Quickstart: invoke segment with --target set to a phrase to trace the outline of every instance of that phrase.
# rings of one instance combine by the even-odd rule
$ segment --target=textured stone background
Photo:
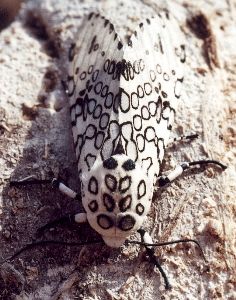
[[[33,174],[40,178],[48,178],[51,171],[60,174],[73,189],[78,190],[78,181],[66,98],[61,85],[61,78],[65,77],[67,64],[66,55],[70,42],[74,40],[83,16],[89,11],[98,9],[113,22],[118,32],[124,40],[143,19],[156,14],[161,8],[168,8],[177,19],[186,39],[187,53],[186,73],[183,96],[180,102],[173,135],[198,131],[200,138],[194,142],[174,146],[167,150],[163,167],[165,171],[182,161],[209,157],[222,161],[230,167],[224,172],[217,168],[199,169],[189,172],[166,189],[155,196],[146,226],[155,241],[165,241],[180,238],[196,238],[201,244],[209,263],[204,262],[198,250],[192,245],[179,245],[155,250],[173,286],[172,291],[165,291],[159,272],[152,267],[139,247],[131,246],[115,250],[102,245],[77,247],[48,246],[31,249],[12,261],[0,266],[0,299],[232,299],[236,298],[235,260],[236,250],[235,162],[236,128],[235,114],[236,110],[236,60],[235,51],[236,45],[235,30],[236,2],[232,0],[200,1],[154,1],[150,0],[108,1],[95,1],[33,0],[23,4],[17,18],[7,27],[7,21],[11,21],[17,11],[18,1],[0,1],[0,28],[6,27],[0,34],[0,187],[1,191],[0,206],[0,256],[1,260],[34,239],[37,228],[66,213],[81,210],[80,205],[45,186],[9,188],[9,178],[20,179]],[[82,241],[89,236],[97,236],[88,226],[69,225],[65,224],[46,232],[43,239]]]

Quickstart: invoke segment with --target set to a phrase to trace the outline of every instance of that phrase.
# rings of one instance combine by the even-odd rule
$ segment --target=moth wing
[[[110,156],[113,149],[107,148],[103,151],[103,155],[101,158],[101,152],[103,143],[108,134],[108,129],[113,131],[114,136],[118,135],[119,128],[114,120],[117,119],[113,108],[119,93],[119,80],[116,67],[116,63],[122,59],[123,55],[122,45],[112,23],[99,14],[92,13],[84,19],[78,37],[78,41],[71,45],[69,52],[68,92],[70,100],[70,109],[72,124],[72,129],[78,163],[79,173],[83,174],[90,170],[97,158],[104,159]],[[112,119],[113,123],[110,125]]]
[[[125,141],[126,147],[126,151],[132,159],[140,161],[142,165],[152,178],[158,176],[160,165],[164,155],[164,150],[167,144],[174,117],[174,113],[177,106],[180,95],[180,87],[183,80],[183,63],[185,59],[184,47],[180,30],[174,19],[165,12],[151,19],[146,19],[133,34],[127,46],[124,50],[124,58],[127,63],[127,70],[126,79],[123,75],[120,84],[122,92],[121,101],[121,109],[119,119],[122,124],[122,136]]]

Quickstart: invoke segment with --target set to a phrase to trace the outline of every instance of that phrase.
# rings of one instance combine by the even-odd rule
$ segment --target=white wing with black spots
[[[153,194],[153,185],[159,173],[160,166],[168,140],[179,96],[179,86],[183,80],[182,67],[185,57],[177,24],[166,14],[159,15],[140,24],[137,30],[126,45],[122,44],[111,23],[100,15],[91,13],[84,21],[80,30],[77,43],[71,45],[69,55],[70,65],[68,79],[68,92],[70,99],[70,105],[73,134],[82,186],[82,201],[88,222],[103,238],[106,244],[113,247],[119,247],[132,232],[140,227],[149,211]]]
[[[127,65],[127,69],[126,76],[121,76],[120,85],[122,91],[121,102],[121,109],[119,117],[120,123],[124,124],[128,122],[122,129],[125,133],[129,132],[128,138],[128,155],[135,161],[139,161],[147,171],[149,176],[155,181],[155,178],[159,173],[160,164],[164,155],[164,149],[168,143],[170,131],[172,127],[175,112],[180,94],[180,87],[183,80],[183,63],[185,60],[184,46],[182,42],[182,36],[174,19],[170,17],[168,13],[163,13],[154,18],[146,19],[133,34],[130,39],[124,50],[124,59]],[[136,143],[136,152],[131,150]]]
[[[72,127],[79,167],[79,172],[83,174],[90,170],[95,161],[103,161],[115,154],[127,154],[132,160],[141,162],[144,168],[152,178],[157,176],[159,172],[159,167],[164,155],[164,149],[168,142],[169,136],[173,121],[175,109],[178,103],[180,87],[183,80],[182,64],[185,59],[184,47],[181,36],[176,23],[167,13],[160,14],[154,18],[148,19],[141,23],[130,39],[127,45],[123,46],[112,24],[106,19],[98,14],[91,13],[84,21],[80,30],[77,43],[71,45],[69,56],[70,63],[68,81],[72,123]]]
[[[117,74],[117,62],[121,61],[123,56],[122,45],[118,36],[114,30],[114,26],[106,19],[98,14],[91,13],[84,21],[78,36],[78,41],[70,46],[69,55],[70,62],[68,76],[68,94],[70,98],[70,108],[72,123],[72,128],[75,145],[77,159],[80,173],[84,173],[90,170],[97,158],[101,160],[101,149],[105,139],[109,133],[106,128],[112,128],[112,135],[118,135],[119,126],[112,126],[111,119],[113,119],[114,107],[119,94],[119,74]],[[108,147],[102,151],[104,159],[111,156],[111,149]]]

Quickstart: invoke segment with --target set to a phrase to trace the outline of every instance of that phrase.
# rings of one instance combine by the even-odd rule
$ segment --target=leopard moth
[[[85,19],[79,32],[78,42],[72,44],[69,51],[68,92],[73,135],[82,189],[82,202],[87,216],[79,214],[78,219],[87,220],[91,226],[101,235],[106,244],[112,247],[120,247],[131,233],[139,229],[150,209],[153,192],[159,173],[164,154],[164,150],[168,143],[175,111],[180,95],[181,85],[183,81],[183,64],[185,60],[185,48],[182,42],[181,33],[175,21],[168,13],[164,12],[141,23],[129,40],[127,44],[123,43],[111,22],[99,14],[91,13]],[[66,187],[61,186],[61,190]]]

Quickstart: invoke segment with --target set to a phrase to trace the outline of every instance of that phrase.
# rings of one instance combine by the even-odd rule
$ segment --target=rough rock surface
[[[208,262],[204,261],[199,251],[192,245],[181,244],[155,249],[172,285],[172,290],[165,291],[162,279],[137,246],[124,246],[117,250],[111,249],[104,245],[76,247],[50,246],[38,247],[28,250],[13,260],[0,266],[0,299],[196,299],[236,299],[236,245],[235,166],[236,124],[235,118],[236,106],[235,97],[236,64],[235,49],[236,45],[235,32],[236,3],[232,0],[202,1],[168,0],[168,7],[165,1],[144,0],[114,1],[96,1],[32,0],[23,5],[17,19],[0,34],[0,187],[1,191],[0,206],[0,260],[36,239],[36,232],[39,227],[67,213],[81,210],[81,205],[63,196],[46,185],[15,188],[9,186],[9,178],[17,180],[32,175],[42,178],[49,178],[51,171],[63,177],[73,189],[79,190],[66,96],[61,85],[61,80],[65,77],[67,64],[66,55],[70,42],[74,40],[83,16],[91,10],[98,10],[112,20],[123,39],[132,33],[141,20],[157,13],[160,9],[167,8],[177,19],[185,36],[187,48],[187,58],[184,91],[178,110],[173,134],[177,135],[192,132],[199,132],[200,138],[191,143],[179,144],[168,149],[163,167],[165,171],[175,166],[178,162],[210,157],[221,161],[229,166],[225,172],[213,167],[189,172],[166,189],[155,195],[151,212],[145,225],[155,241],[164,241],[182,238],[194,238],[200,242]],[[61,225],[45,233],[43,239],[81,241],[98,236],[87,226]]]

